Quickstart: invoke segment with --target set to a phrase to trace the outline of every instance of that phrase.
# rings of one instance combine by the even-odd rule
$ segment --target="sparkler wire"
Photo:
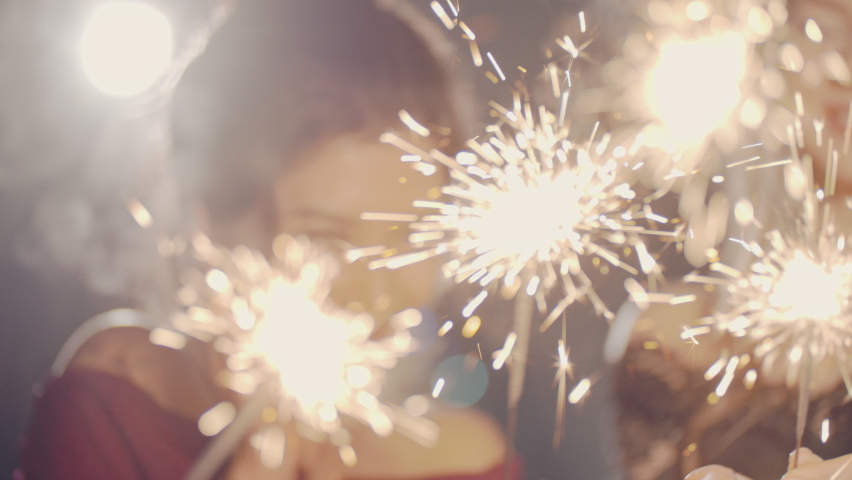
[[[533,297],[526,292],[519,292],[515,299],[513,329],[517,336],[512,352],[512,364],[509,373],[508,396],[508,433],[510,445],[514,445],[514,441],[517,433],[518,405],[523,392],[531,329],[531,324],[535,306]],[[510,447],[504,473],[504,479],[510,480],[514,461],[514,450]]]
[[[805,432],[807,416],[809,405],[809,392],[810,382],[812,375],[812,357],[810,352],[810,348],[804,348],[803,350],[800,368],[799,389],[798,398],[796,428],[796,449],[792,464],[792,468],[797,468],[799,460],[799,453],[802,446],[803,437]]]

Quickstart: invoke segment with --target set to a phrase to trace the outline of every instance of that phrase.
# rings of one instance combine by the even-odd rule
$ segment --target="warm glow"
[[[81,44],[81,52],[84,70],[94,85],[106,94],[116,96],[130,96],[140,93],[150,87],[165,73],[172,55],[172,34],[169,22],[160,12],[149,6],[141,3],[117,1],[102,4],[94,11],[85,28]]]
[[[701,141],[716,128],[723,124],[741,100],[740,83],[744,76],[746,47],[744,39],[738,34],[730,32],[724,35],[689,41],[680,40],[667,42],[660,49],[658,63],[650,73],[645,86],[645,93],[648,104],[654,116],[662,120],[672,141],[681,146],[693,144]]]
[[[539,176],[533,184],[527,183],[519,176],[508,177],[506,190],[495,192],[493,199],[480,216],[466,219],[463,229],[474,233],[478,248],[485,252],[495,250],[504,255],[515,255],[525,258],[531,258],[539,252],[546,258],[550,250],[561,241],[575,234],[572,228],[583,219],[578,204],[584,192],[575,185],[570,172],[564,172],[555,178],[544,176]]]
[[[279,373],[285,390],[299,401],[303,408],[317,408],[325,404],[333,404],[344,391],[346,384],[345,359],[347,351],[349,331],[348,326],[344,321],[323,314],[319,307],[301,288],[281,278],[273,281],[269,291],[270,304],[266,317],[255,332],[254,346]]]
[[[787,266],[769,298],[770,305],[776,309],[780,317],[792,321],[800,319],[811,319],[816,320],[829,319],[842,313],[843,303],[841,295],[843,290],[843,269],[839,268],[826,269],[807,257],[798,250]]]

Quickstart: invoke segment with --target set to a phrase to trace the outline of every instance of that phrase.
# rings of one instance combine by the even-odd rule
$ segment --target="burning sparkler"
[[[633,275],[659,273],[655,259],[649,254],[641,234],[675,237],[680,232],[661,231],[660,226],[670,221],[652,211],[649,198],[639,199],[622,171],[628,159],[641,144],[628,145],[605,132],[598,138],[598,123],[588,137],[581,139],[569,129],[568,106],[571,85],[570,68],[592,40],[579,44],[566,35],[555,42],[567,53],[566,58],[554,59],[543,71],[559,104],[558,116],[543,107],[534,108],[526,92],[515,90],[512,109],[490,102],[496,123],[486,128],[487,135],[467,141],[468,149],[451,158],[437,149],[426,151],[399,134],[387,133],[380,139],[403,150],[403,160],[425,175],[434,174],[440,166],[448,170],[452,182],[431,198],[414,203],[428,212],[417,218],[404,218],[392,213],[364,212],[362,220],[408,221],[413,232],[408,239],[417,251],[401,255],[387,255],[384,248],[353,250],[350,259],[382,255],[369,263],[369,268],[398,268],[439,255],[448,255],[443,274],[458,283],[478,284],[481,289],[462,310],[462,317],[471,317],[488,296],[499,290],[505,299],[515,298],[513,327],[503,348],[494,354],[493,369],[511,363],[508,392],[509,434],[513,438],[517,420],[517,407],[523,388],[533,310],[547,313],[546,295],[559,289],[562,299],[552,308],[539,329],[544,332],[575,300],[588,299],[598,314],[610,320],[614,316],[594,290],[587,261],[605,275],[613,265]],[[457,8],[449,16],[437,0],[431,6],[448,29],[459,28],[469,42],[476,67],[484,64],[473,33],[458,17]],[[570,368],[563,340],[560,357],[558,407],[553,444],[559,444]],[[399,117],[416,136],[427,137],[431,134],[403,110]],[[571,403],[580,402],[591,386],[591,380],[583,379],[566,399]],[[486,55],[500,79],[506,78],[491,52]],[[634,251],[638,258],[639,268],[629,264]],[[581,31],[586,32],[585,15],[580,14]],[[499,78],[489,71],[485,74],[497,84]]]
[[[622,147],[609,148],[610,135],[605,134],[598,140],[571,141],[567,126],[559,125],[556,116],[541,108],[535,121],[531,106],[516,93],[514,110],[508,110],[492,103],[502,122],[491,126],[487,138],[467,141],[470,151],[462,151],[452,158],[437,150],[426,152],[396,134],[388,133],[381,136],[383,141],[397,146],[434,170],[436,162],[449,169],[453,182],[442,190],[447,200],[436,199],[415,202],[416,206],[431,211],[412,221],[410,241],[419,251],[370,261],[370,268],[398,268],[447,252],[453,256],[444,266],[444,274],[459,283],[478,284],[484,289],[463,308],[463,317],[470,317],[489,294],[489,288],[502,281],[504,294],[512,298],[519,290],[536,299],[541,310],[545,309],[545,293],[560,285],[564,288],[564,299],[553,308],[542,326],[543,331],[574,301],[583,297],[589,298],[599,314],[611,319],[612,314],[595,292],[581,262],[582,257],[597,257],[596,264],[605,274],[609,267],[600,263],[601,259],[634,275],[640,272],[624,260],[617,249],[631,245],[637,252],[642,271],[649,274],[657,264],[641,240],[641,234],[672,236],[671,232],[645,228],[639,223],[664,224],[669,220],[653,213],[648,203],[638,202],[632,186],[619,178],[619,158],[627,153]],[[373,220],[398,220],[397,215],[367,211],[362,218]]]
[[[544,332],[573,302],[586,297],[599,314],[610,320],[613,315],[595,291],[587,270],[589,262],[605,275],[612,265],[633,275],[658,273],[657,263],[644,244],[642,234],[675,237],[677,233],[658,228],[670,221],[654,213],[649,202],[637,201],[637,194],[621,176],[622,158],[629,153],[622,145],[611,145],[608,133],[596,139],[597,126],[588,140],[572,140],[565,122],[542,107],[535,118],[531,104],[517,93],[512,111],[492,103],[500,122],[488,128],[488,136],[467,141],[468,149],[452,158],[437,150],[425,151],[396,134],[385,133],[381,140],[401,148],[414,168],[425,174],[433,174],[440,165],[449,170],[451,183],[432,199],[414,203],[427,212],[409,220],[412,233],[409,238],[416,252],[371,259],[368,268],[398,268],[439,255],[449,255],[442,271],[457,283],[478,284],[482,289],[462,309],[462,317],[471,317],[490,294],[498,290],[504,298],[515,298],[514,324],[503,349],[496,356],[493,368],[498,369],[509,359],[512,365],[508,391],[510,437],[514,431],[516,409],[523,390],[525,367],[534,308],[547,313],[546,294],[559,290],[563,298],[552,308],[539,329]],[[399,215],[366,211],[362,219],[400,221]],[[567,400],[577,404],[592,385],[585,379]],[[566,382],[561,379],[559,402],[564,409]],[[639,269],[630,264],[634,250],[639,259]],[[355,256],[365,256],[362,248]],[[383,248],[371,253],[382,254]]]
[[[801,212],[792,229],[769,231],[766,244],[739,241],[756,258],[745,273],[721,263],[712,263],[710,269],[725,276],[726,296],[709,324],[685,330],[681,336],[685,339],[717,329],[754,342],[752,354],[763,361],[763,372],[785,371],[788,388],[798,385],[800,391],[797,434],[800,443],[804,430],[813,373],[819,367],[834,365],[851,393],[850,362],[852,355],[852,254],[847,247],[847,235],[836,225],[837,204],[829,201],[835,192],[839,152],[830,138],[827,143],[826,154],[827,163],[824,189],[817,189],[814,184],[811,154],[799,155],[805,137],[801,120],[787,128],[791,158],[776,164],[784,165],[786,190],[792,198],[802,201]],[[724,371],[715,393],[720,397],[726,393],[740,366],[749,361],[746,356],[723,356],[706,373],[705,378],[710,381]],[[719,279],[689,275],[686,280],[719,284]],[[756,380],[756,371],[750,370],[745,379],[747,386]],[[825,148],[818,135],[817,149]],[[820,124],[816,121],[815,129],[820,131]]]
[[[409,309],[392,317],[397,334],[380,340],[372,340],[373,320],[368,314],[352,314],[331,304],[327,298],[337,266],[335,261],[306,239],[280,235],[274,242],[274,259],[268,262],[261,253],[239,246],[231,250],[214,246],[204,235],[198,235],[192,241],[195,256],[207,265],[207,271],[191,270],[184,272],[184,285],[178,294],[179,300],[187,306],[186,313],[174,316],[171,324],[179,331],[213,343],[216,349],[227,356],[227,369],[220,374],[220,383],[241,394],[250,395],[272,383],[279,418],[293,418],[317,434],[327,434],[331,442],[340,447],[341,458],[348,464],[354,461],[354,452],[349,444],[351,436],[341,423],[341,415],[364,421],[380,436],[390,435],[401,411],[381,403],[378,399],[385,371],[393,367],[398,359],[411,351],[413,341],[407,328],[420,323],[420,313]],[[406,423],[410,428],[405,432],[424,443],[434,442],[434,431],[415,421]],[[232,405],[224,422],[201,418],[200,427],[215,436],[234,417]],[[283,449],[283,442],[273,442]],[[271,458],[284,458],[270,453]]]
[[[770,114],[770,102],[784,94],[784,80],[780,70],[789,66],[764,61],[761,49],[770,43],[776,47],[782,42],[776,30],[786,21],[787,15],[782,3],[774,0],[747,2],[727,2],[712,0],[649,0],[641,3],[636,29],[625,38],[622,57],[611,60],[604,68],[604,78],[616,93],[614,102],[588,107],[615,112],[629,130],[634,130],[639,142],[646,148],[634,160],[649,163],[654,185],[661,188],[672,184],[674,179],[688,175],[701,168],[708,148],[712,145],[724,154],[732,153],[756,132]]]

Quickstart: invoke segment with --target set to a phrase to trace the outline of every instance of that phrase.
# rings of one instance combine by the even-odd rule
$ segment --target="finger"
[[[710,465],[698,469],[690,473],[684,480],[750,480],[748,477],[738,474],[729,468],[718,465]]]
[[[800,467],[792,470],[782,477],[782,480],[852,480],[852,455],[846,455],[844,456]]]
[[[810,449],[803,447],[797,450],[799,451],[798,462],[797,468],[804,467],[813,464],[819,463],[823,461],[823,459],[815,454]],[[796,450],[795,450],[789,454],[788,463],[788,471],[793,470],[793,463],[796,459]]]
[[[295,435],[287,435],[284,430],[277,425],[270,425],[260,430],[242,443],[232,457],[227,478],[231,480],[251,479],[256,480],[296,480],[298,471],[297,464],[298,459],[299,441]]]

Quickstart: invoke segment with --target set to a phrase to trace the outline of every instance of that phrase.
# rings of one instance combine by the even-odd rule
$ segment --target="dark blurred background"
[[[10,478],[17,462],[18,442],[26,423],[31,398],[65,340],[86,318],[118,306],[147,306],[140,299],[164,286],[157,281],[156,243],[157,233],[178,223],[179,213],[168,207],[172,192],[162,181],[168,168],[157,128],[157,108],[130,109],[132,100],[117,100],[103,95],[89,82],[82,70],[77,44],[87,17],[100,0],[0,0],[0,478]],[[607,402],[609,377],[602,365],[599,351],[607,325],[586,305],[569,308],[568,341],[579,379],[596,373],[598,380],[585,404],[568,407],[565,440],[556,452],[551,446],[556,405],[556,390],[552,388],[558,326],[545,335],[533,335],[527,390],[523,398],[516,446],[526,460],[529,480],[616,478],[613,418]],[[486,99],[507,102],[511,85],[541,70],[545,50],[556,36],[577,33],[577,11],[585,10],[589,29],[600,28],[589,61],[580,62],[575,70],[579,83],[606,49],[606,30],[615,24],[603,3],[586,0],[460,0],[460,16],[474,30],[483,53],[491,51],[508,78],[496,85],[483,74],[491,66],[463,68],[476,86],[476,100],[484,123],[487,119]],[[178,47],[203,27],[216,3],[212,0],[149,1],[172,21]],[[492,330],[480,340],[489,352],[500,347],[508,327],[511,304],[487,304],[480,313]],[[493,373],[490,389],[479,405],[505,423],[505,371]],[[128,212],[127,201],[138,198],[152,209],[156,220],[151,228],[142,229]],[[601,292],[613,309],[622,301],[621,282],[614,278],[612,291]],[[447,311],[457,311],[467,292],[459,291],[446,299]],[[465,44],[458,42],[459,62],[470,65],[470,52]],[[428,0],[413,1],[433,20]],[[458,29],[448,36],[459,41]],[[475,348],[460,342],[459,349]]]

